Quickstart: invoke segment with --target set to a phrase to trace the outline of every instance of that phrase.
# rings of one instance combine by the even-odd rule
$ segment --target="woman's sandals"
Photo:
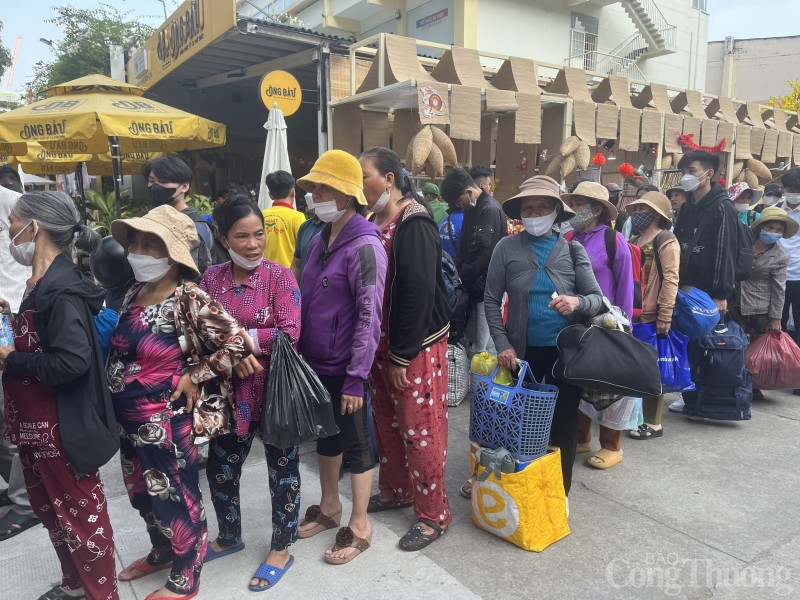
[[[337,533],[334,546],[329,550],[333,553],[352,547],[355,551],[343,558],[339,558],[325,555],[325,561],[334,565],[342,565],[351,561],[365,551],[370,548],[372,537],[372,531],[364,538],[357,537],[350,527],[341,527]]]
[[[298,537],[302,539],[307,539],[324,531],[338,527],[340,524],[342,512],[340,511],[334,515],[328,516],[323,514],[319,505],[312,505],[307,508],[304,519],[300,522],[299,527],[312,523],[316,523],[315,527],[305,530],[298,531]]]

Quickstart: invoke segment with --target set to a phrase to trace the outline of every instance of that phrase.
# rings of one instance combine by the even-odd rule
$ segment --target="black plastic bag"
[[[290,448],[301,443],[338,434],[339,429],[334,420],[333,409],[330,396],[316,374],[294,350],[285,334],[279,332],[274,343],[267,385],[265,389],[265,401],[261,419],[261,436],[264,443],[280,449]]]

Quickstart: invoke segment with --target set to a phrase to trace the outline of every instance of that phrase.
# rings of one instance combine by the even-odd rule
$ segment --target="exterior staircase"
[[[656,0],[622,0],[621,4],[638,31],[614,50],[610,54],[635,60],[646,59],[669,54],[675,52],[676,34],[675,26],[670,25],[658,7]]]

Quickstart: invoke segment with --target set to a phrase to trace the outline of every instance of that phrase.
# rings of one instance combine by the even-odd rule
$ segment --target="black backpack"
[[[200,223],[207,231],[211,246],[209,246],[203,236],[198,230],[198,244],[192,250],[192,256],[197,264],[198,269],[201,275],[213,264],[212,255],[213,255],[215,243],[213,233],[209,224],[197,210],[192,207],[188,207],[181,212],[191,218],[194,223]]]

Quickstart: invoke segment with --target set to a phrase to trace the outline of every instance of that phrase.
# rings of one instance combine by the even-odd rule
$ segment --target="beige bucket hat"
[[[665,195],[656,191],[651,191],[643,194],[641,198],[631,202],[627,205],[628,209],[632,207],[641,206],[647,206],[669,222],[669,227],[672,227],[672,209],[670,199]]]
[[[786,239],[790,238],[797,234],[800,229],[800,224],[788,215],[786,211],[778,207],[771,206],[764,209],[760,214],[759,218],[751,224],[751,230],[756,231],[767,222],[773,221],[777,221],[785,223],[783,238]]]
[[[113,238],[127,251],[129,244],[129,236],[131,230],[154,234],[165,243],[169,257],[174,261],[186,267],[194,273],[196,279],[201,276],[190,251],[199,240],[195,225],[192,219],[168,205],[163,205],[152,209],[142,217],[116,220],[112,222],[111,230]]]
[[[576,196],[584,197],[601,204],[609,213],[609,217],[612,221],[616,219],[618,214],[617,208],[609,201],[609,192],[607,188],[599,183],[591,181],[584,181],[579,183],[572,193],[562,194],[561,197],[564,202],[571,207],[572,198]]]
[[[557,201],[556,204],[559,209],[559,213],[555,222],[558,223],[571,219],[575,214],[573,210],[561,200],[559,184],[556,180],[544,175],[537,175],[526,180],[519,186],[520,192],[502,203],[502,207],[507,216],[512,219],[520,220],[520,210],[524,199],[531,197],[545,197],[552,198]],[[607,191],[605,196],[608,197]]]

